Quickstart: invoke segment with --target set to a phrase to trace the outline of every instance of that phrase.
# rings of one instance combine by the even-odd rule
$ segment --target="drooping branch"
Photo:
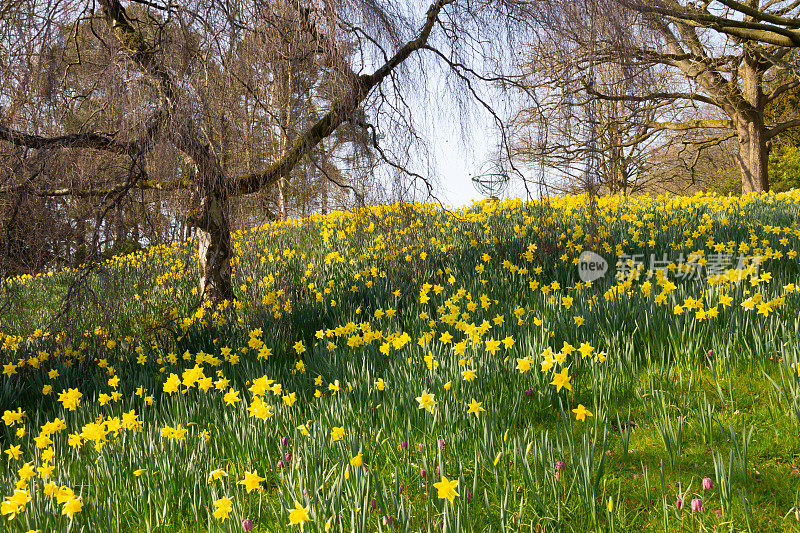
[[[427,11],[426,20],[417,38],[406,43],[386,62],[372,74],[359,76],[345,95],[333,103],[330,110],[320,119],[298,137],[282,158],[272,164],[263,171],[250,174],[230,180],[229,186],[234,194],[250,194],[258,191],[282,178],[288,179],[292,170],[307,151],[332,134],[343,122],[349,118],[374,87],[378,85],[412,54],[425,46],[442,9],[456,0],[437,0]]]
[[[327,113],[297,138],[282,158],[270,165],[263,171],[226,179],[231,194],[250,194],[258,191],[282,178],[289,178],[292,170],[307,152],[322,140],[330,136],[342,123],[348,120],[374,87],[378,85],[412,54],[425,46],[442,9],[456,0],[437,0],[427,11],[425,22],[416,38],[406,43],[380,67],[371,74],[358,76],[349,91],[333,104]],[[145,41],[141,33],[132,26],[124,9],[118,0],[100,0],[105,16],[118,39],[133,55],[134,60],[146,74],[153,76],[158,80],[162,95],[168,102],[174,99],[174,86],[168,72],[154,59],[155,55]],[[0,138],[19,145],[35,148],[85,147],[129,155],[139,153],[141,149],[138,144],[120,142],[108,137],[90,133],[68,135],[49,139],[30,135],[0,127]],[[122,184],[106,185],[79,190],[64,188],[37,191],[40,196],[67,196],[84,197],[103,196],[117,190]],[[143,180],[132,187],[143,190],[172,190],[190,188],[190,184],[185,180],[173,184]]]
[[[156,79],[163,99],[168,104],[175,105],[175,93],[173,81],[164,65],[158,61],[154,50],[147,42],[145,36],[134,28],[124,8],[119,0],[99,0],[107,22],[117,39],[126,49],[132,53],[132,58],[140,67],[144,73]]]
[[[71,134],[54,137],[45,137],[29,134],[8,128],[0,125],[0,139],[18,146],[34,149],[88,148],[120,154],[133,156],[141,151],[140,145],[136,143],[118,141],[114,138],[94,133],[85,133]]]
[[[800,31],[792,31],[786,30],[785,34],[778,31],[767,29],[746,28],[733,26],[712,27],[720,32],[745,41],[753,41],[785,47],[796,47],[800,46]]]
[[[680,156],[691,146],[693,147],[694,155],[691,162],[688,166],[693,184],[695,181],[695,173],[703,151],[720,145],[736,136],[736,132],[732,132],[727,134],[716,137],[703,139],[696,141],[683,141],[684,147],[679,150],[678,156]]]
[[[700,149],[707,148],[720,145],[721,144],[736,137],[736,132],[733,132],[715,137],[698,140],[685,140],[681,142],[685,145],[692,145],[700,147]]]
[[[728,65],[732,65],[741,61],[740,55],[725,54],[711,57],[689,53],[682,53],[678,54],[661,52],[644,48],[631,47],[624,51],[631,59],[635,59],[646,63],[667,65],[677,67],[681,61],[690,61],[702,63],[709,68],[716,69],[720,69]],[[597,61],[609,62],[613,62],[617,60],[619,55],[619,51],[613,50],[605,52],[600,51],[595,54]]]

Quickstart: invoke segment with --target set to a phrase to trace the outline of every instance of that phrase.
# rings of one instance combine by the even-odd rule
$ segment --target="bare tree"
[[[555,34],[544,36],[528,47],[525,57],[525,89],[522,93],[518,109],[511,124],[514,137],[514,158],[529,167],[544,167],[549,186],[558,192],[578,192],[587,190],[589,174],[596,178],[598,191],[612,193],[637,193],[653,186],[665,178],[662,161],[655,163],[659,153],[666,151],[669,140],[651,126],[657,121],[679,116],[681,111],[673,107],[671,102],[642,102],[623,98],[649,91],[656,83],[653,72],[633,70],[618,62],[605,61],[591,67],[593,89],[613,97],[599,101],[587,92],[588,79],[593,52]],[[594,128],[586,127],[592,121]]]
[[[667,103],[682,110],[675,120],[657,120],[648,125],[652,131],[688,132],[694,130],[707,130],[711,135],[691,141],[700,149],[718,146],[733,137],[738,140],[737,162],[740,172],[743,192],[767,190],[769,186],[767,166],[771,140],[788,129],[800,126],[800,118],[793,116],[772,124],[765,122],[765,109],[798,85],[795,54],[790,53],[800,44],[800,3],[771,0],[752,0],[746,4],[732,0],[705,0],[697,3],[674,0],[589,0],[582,4],[567,2],[550,5],[550,11],[540,17],[549,29],[563,36],[578,50],[591,50],[594,62],[620,64],[628,71],[657,73],[666,83],[645,88],[637,94],[616,94],[587,82],[586,93],[598,100],[636,102],[648,105]],[[768,78],[789,73],[785,82],[766,91]],[[597,33],[593,43],[588,38],[587,23],[592,25]],[[596,17],[586,16],[591,10]]]
[[[411,7],[394,2],[314,0],[250,1],[224,4],[203,0],[180,2],[100,0],[96,3],[76,0],[52,3],[18,0],[0,12],[6,33],[0,37],[2,57],[9,57],[18,78],[5,81],[3,103],[11,109],[2,114],[0,139],[17,149],[51,155],[51,161],[64,160],[64,152],[98,153],[98,163],[114,169],[110,172],[93,171],[67,182],[53,171],[45,178],[12,175],[0,191],[4,199],[16,195],[90,200],[101,215],[135,192],[153,194],[190,194],[189,209],[180,217],[197,230],[199,290],[204,300],[214,302],[233,298],[229,266],[233,252],[230,240],[232,198],[273,189],[277,183],[281,191],[299,165],[311,161],[333,181],[337,178],[329,171],[330,151],[316,148],[346,124],[388,165],[420,179],[379,142],[381,131],[402,132],[413,142],[417,139],[404,93],[425,80],[424,53],[443,64],[467,95],[475,93],[471,83],[485,79],[470,66],[490,57],[500,28],[509,33],[525,24],[526,2],[511,0],[469,2],[457,0],[435,0],[419,20]],[[280,126],[278,150],[271,146],[242,161],[236,140],[245,114],[252,117],[256,108],[266,123]],[[243,75],[242,43],[265,44],[264,36],[279,35],[285,40],[283,48],[270,39],[270,53],[249,50],[265,68]],[[84,119],[66,123],[62,119],[64,101],[71,101]],[[295,114],[294,107],[303,91],[318,113]],[[97,82],[69,80],[70,71],[94,68]],[[26,89],[25,76],[42,78],[46,90]],[[61,55],[51,68],[37,70],[35,62]],[[324,73],[324,81],[297,78],[304,72]],[[167,153],[168,165],[154,158]],[[262,92],[258,84],[271,86]]]

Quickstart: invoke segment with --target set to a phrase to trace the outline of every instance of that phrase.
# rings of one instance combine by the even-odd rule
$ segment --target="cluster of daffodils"
[[[478,203],[456,212],[421,204],[386,206],[272,224],[233,235],[237,255],[232,263],[237,299],[217,305],[195,305],[192,241],[113,258],[107,267],[152,273],[152,284],[133,283],[119,316],[61,332],[9,330],[0,332],[1,385],[27,399],[3,413],[2,513],[12,530],[26,531],[35,516],[45,530],[63,530],[72,522],[100,516],[119,530],[142,529],[142,519],[175,531],[191,523],[226,527],[236,520],[246,531],[277,520],[288,526],[369,529],[431,515],[442,521],[475,510],[469,491],[480,490],[494,506],[505,505],[497,479],[527,479],[519,494],[545,501],[576,468],[579,452],[545,436],[552,426],[595,440],[615,409],[617,377],[656,340],[622,335],[640,327],[662,327],[673,340],[714,339],[732,322],[753,340],[775,330],[774,345],[790,346],[783,333],[798,307],[800,230],[796,215],[800,193],[730,198],[713,196],[601,199],[598,206],[597,247],[622,274],[588,283],[580,281],[576,265],[588,242],[584,197],[571,196],[527,204],[517,200]],[[74,274],[69,272],[14,278],[8,283],[32,297],[48,283]],[[736,254],[746,258],[707,275],[709,265]],[[161,330],[129,321],[131,314],[160,319]],[[800,376],[800,361],[785,359],[793,379]],[[657,270],[641,266],[651,256],[659,260]],[[784,213],[782,227],[765,221]],[[608,515],[621,505],[608,499]]]

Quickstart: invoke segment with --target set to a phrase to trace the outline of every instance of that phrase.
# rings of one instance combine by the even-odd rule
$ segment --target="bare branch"
[[[785,83],[777,87],[769,94],[765,96],[767,102],[773,101],[781,95],[788,91],[800,86],[800,80],[796,79]]]
[[[717,0],[721,3],[755,20],[786,27],[800,28],[800,19],[792,18],[776,15],[762,9],[758,9],[754,7],[735,0]]]
[[[650,101],[662,101],[687,100],[701,102],[717,107],[721,107],[717,101],[702,94],[682,92],[656,92],[643,95],[610,95],[601,93],[587,85],[586,88],[587,93],[602,100],[613,101],[643,102]]]
[[[434,25],[443,7],[454,2],[456,0],[439,0],[429,7],[426,18],[417,38],[404,44],[392,57],[372,74],[359,76],[349,91],[341,98],[332,104],[330,111],[296,139],[283,157],[261,172],[254,173],[233,179],[231,185],[234,192],[241,194],[249,194],[257,191],[281,178],[289,178],[291,172],[306,152],[330,135],[355,111],[375,86],[380,84],[391,72],[414,52],[424,47],[427,42]]]
[[[800,127],[800,119],[793,119],[776,125],[771,128],[767,131],[767,138],[772,138],[787,130],[798,127]]]
[[[682,122],[654,122],[648,125],[651,128],[658,130],[685,131],[695,129],[733,129],[735,126],[733,120],[727,119],[708,119],[706,120],[694,120]]]
[[[4,126],[0,126],[0,139],[18,146],[35,149],[89,148],[118,154],[134,156],[142,150],[138,143],[120,142],[110,137],[92,133],[85,133],[71,134],[49,138],[30,134],[10,129]]]
[[[626,0],[620,0],[622,4],[641,13],[658,15],[674,22],[709,28],[742,39],[774,44],[780,46],[800,46],[800,30],[794,30],[779,26],[745,20],[730,19],[723,16],[712,15],[707,11],[696,8],[683,7],[677,4],[670,8],[657,4]]]

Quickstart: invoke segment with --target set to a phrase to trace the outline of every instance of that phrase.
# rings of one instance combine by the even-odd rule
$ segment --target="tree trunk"
[[[117,251],[117,253],[121,253],[122,250],[127,238],[127,232],[125,227],[124,212],[124,206],[120,204],[115,211],[116,233],[115,245],[114,247]]]
[[[743,95],[750,108],[735,115],[735,121],[739,144],[739,151],[737,155],[737,162],[740,168],[743,194],[754,192],[769,191],[768,173],[769,143],[766,129],[764,125],[764,115],[766,99],[763,93],[763,69],[759,64],[759,59],[753,53],[745,52],[742,71]]]
[[[140,219],[139,212],[138,214],[134,202],[134,217],[132,225],[132,238],[134,246],[139,246],[141,238],[140,237],[140,228],[139,223]]]
[[[282,222],[286,220],[286,212],[285,189],[286,180],[282,177],[278,181],[278,198],[279,218]]]
[[[199,209],[201,214],[197,229],[199,284],[198,291],[203,301],[210,301],[214,303],[233,299],[233,291],[231,279],[231,268],[230,261],[233,254],[231,244],[227,196],[224,191],[205,190],[199,191],[198,198],[200,204]]]
[[[73,256],[73,267],[77,267],[85,261],[86,257],[86,239],[87,233],[85,220],[80,213],[76,221],[75,240],[75,252]]]
[[[293,85],[293,76],[292,65],[288,63],[286,74],[286,84],[282,95],[285,100],[279,113],[280,127],[280,156],[282,160],[285,157],[289,143],[289,129],[292,119],[292,112],[291,108]],[[287,214],[285,192],[287,183],[285,177],[280,177],[278,181],[278,203],[280,220],[285,222]]]
[[[162,244],[168,240],[167,235],[168,230],[164,212],[163,214],[162,208],[161,191],[156,191],[154,199],[153,217],[155,228],[155,236],[157,244]]]
[[[768,170],[769,148],[766,129],[762,121],[757,116],[756,120],[738,120],[736,125],[738,134],[739,148],[736,158],[740,169],[742,184],[742,193],[769,191]]]
[[[328,187],[327,178],[324,173],[320,172],[320,182],[321,208],[321,212],[324,216],[328,214]],[[320,164],[324,158],[324,144],[323,146],[322,156]]]
[[[230,262],[233,255],[230,234],[229,207],[229,199],[222,167],[210,147],[199,143],[195,137],[185,146],[185,152],[189,154],[196,166],[196,183],[193,201],[194,207],[188,221],[196,227],[196,236],[198,248],[198,264],[199,278],[198,293],[204,302],[219,303],[224,300],[232,301],[233,297]]]
[[[203,142],[195,125],[190,122],[179,137],[180,141],[177,146],[187,156],[188,174],[193,175],[194,188],[190,202],[189,214],[186,218],[186,225],[195,227],[198,250],[198,294],[204,303],[219,304],[224,300],[231,301],[233,297],[230,262],[233,255],[230,232],[230,218],[229,194],[224,172],[219,156],[212,146]]]

